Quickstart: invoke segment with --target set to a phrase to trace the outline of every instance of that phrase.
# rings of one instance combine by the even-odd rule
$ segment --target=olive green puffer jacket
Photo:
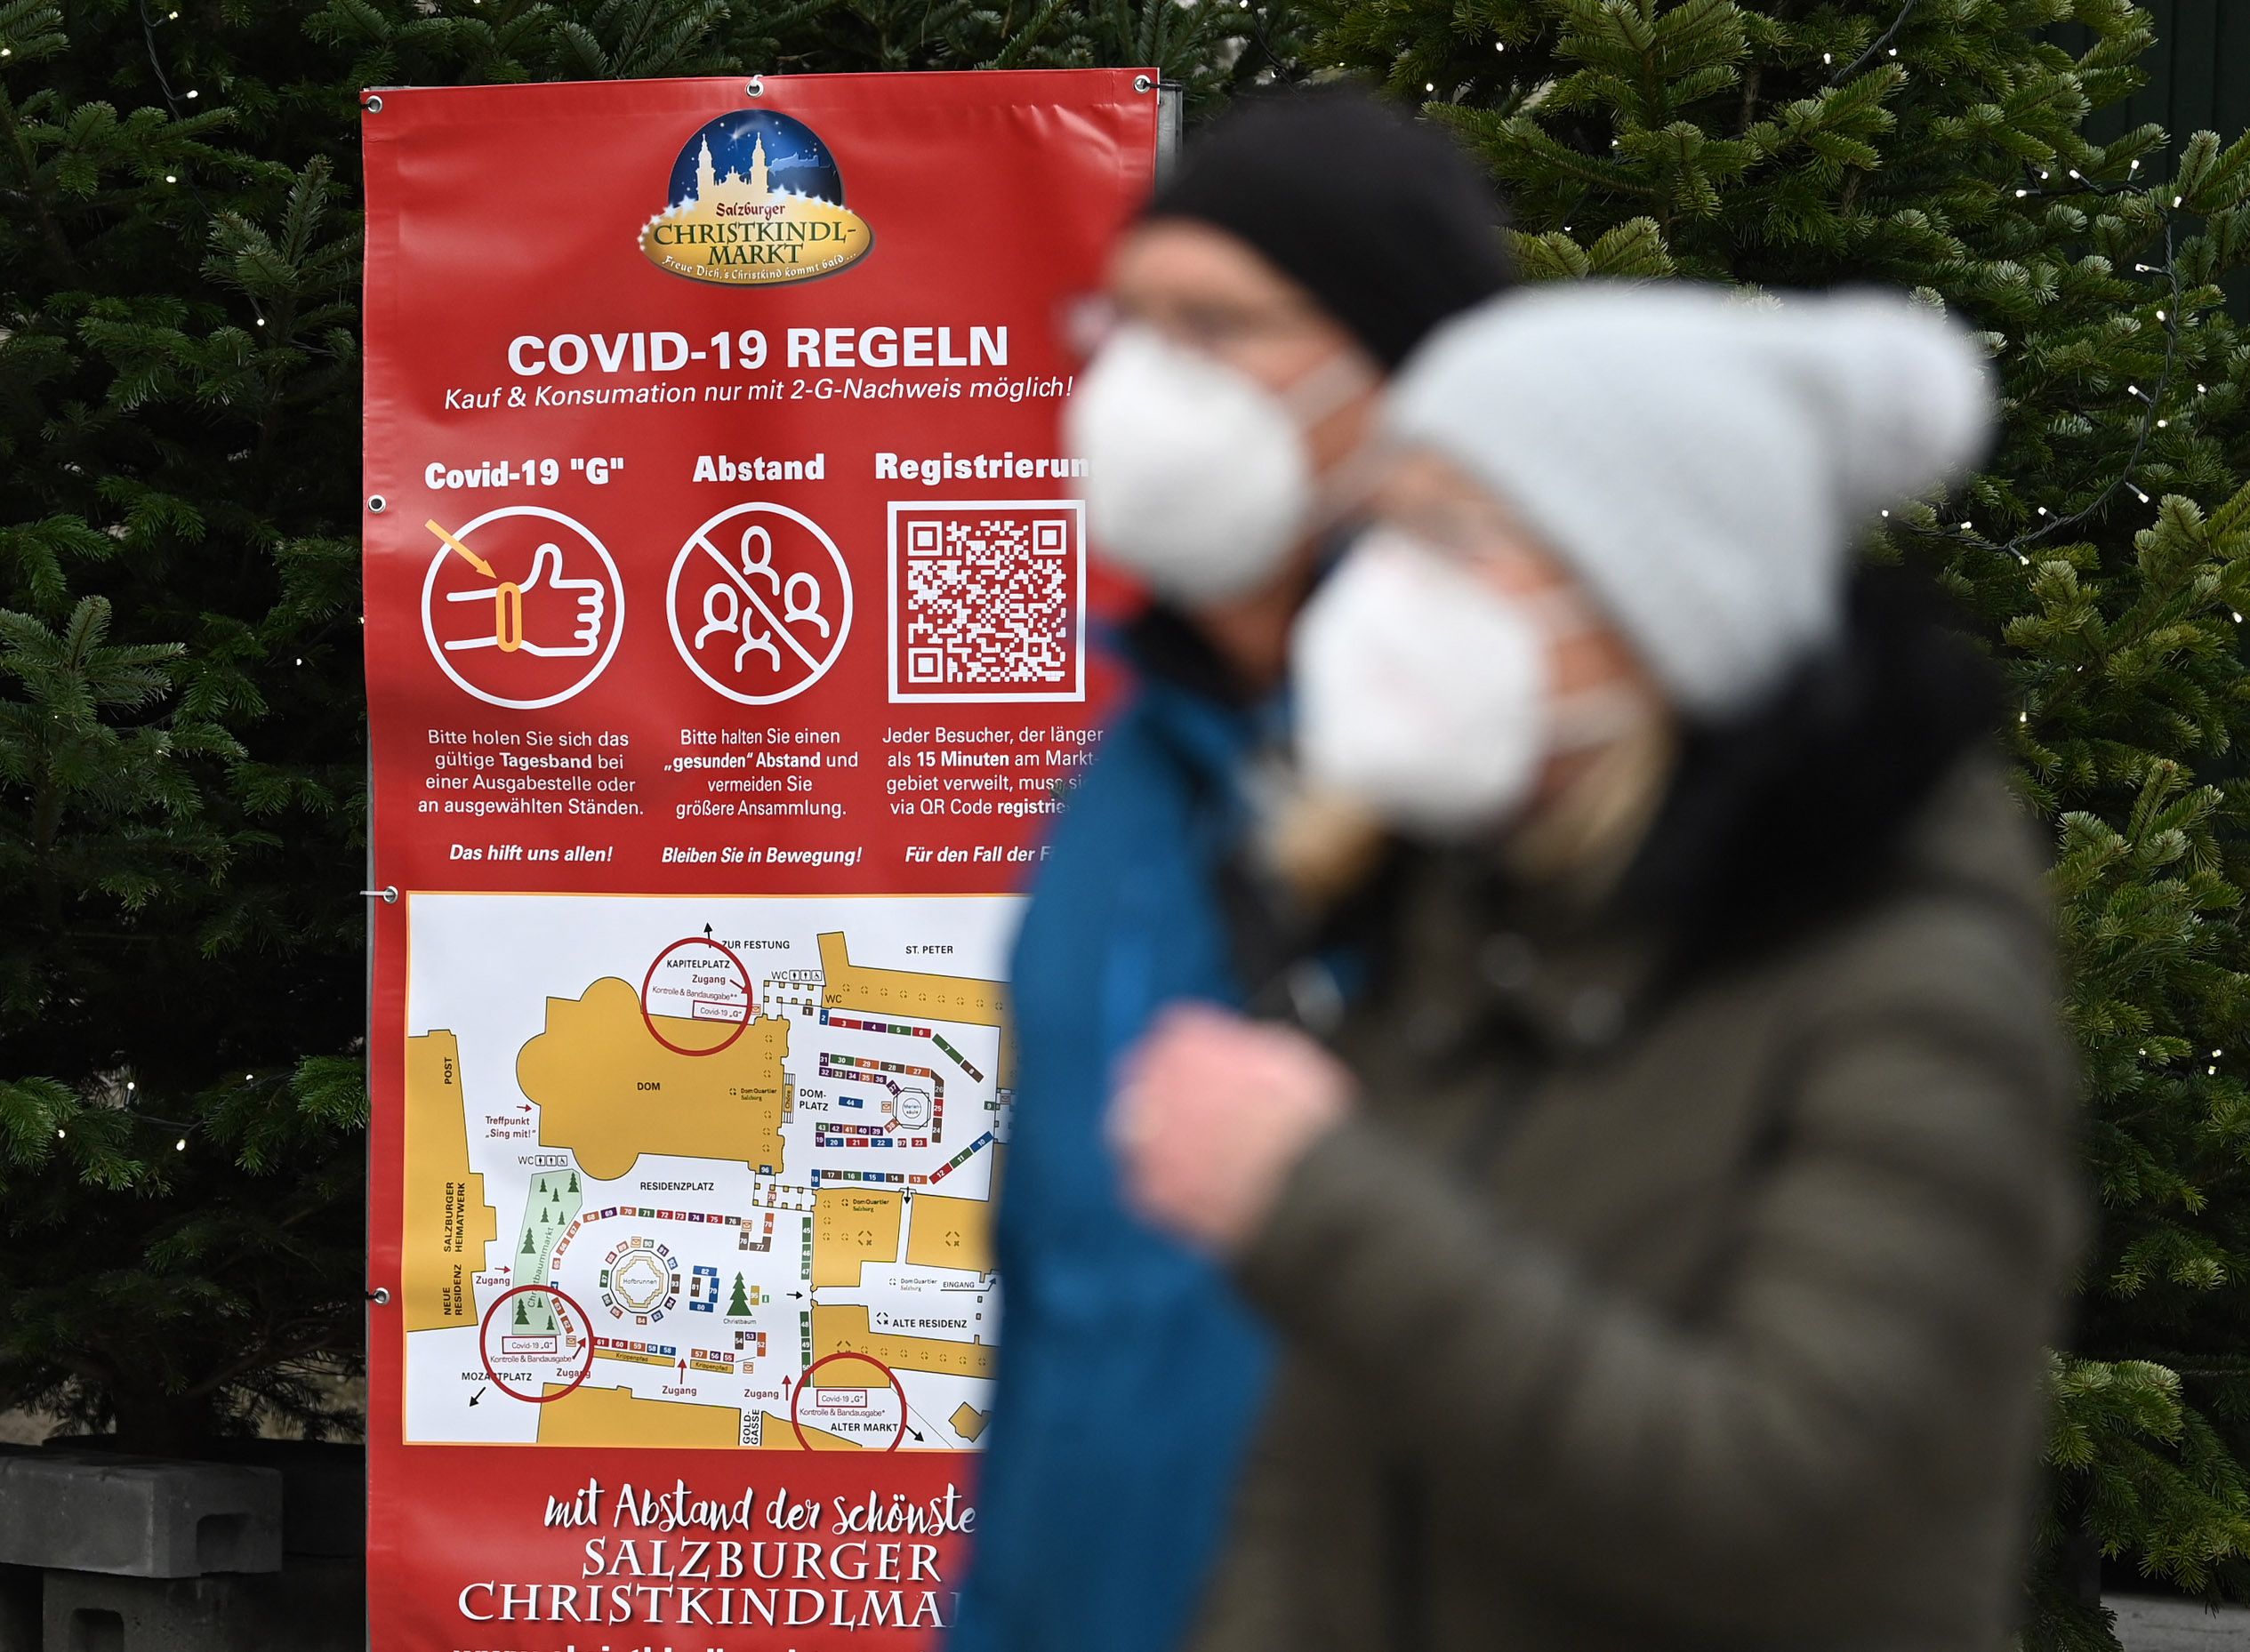
[[[2072,1065],[2057,1023],[2039,849],[1992,759],[1968,758],[1917,806],[1882,876],[1846,909],[1748,957],[1663,982],[1658,939],[1616,922],[1547,922],[1510,907],[1474,865],[1430,859],[1408,874],[1398,966],[1378,996],[1353,1009],[1334,1040],[1363,1082],[1360,1112],[1312,1151],[1238,1267],[1240,1286],[1283,1339],[1283,1370],[1190,1647],[1200,1652],[1654,1652],[1673,1648],[1987,1652],[2007,1644],[2040,1431],[2043,1362],[2081,1228]]]

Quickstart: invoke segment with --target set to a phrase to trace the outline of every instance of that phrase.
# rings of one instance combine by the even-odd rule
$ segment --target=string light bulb
[[[185,1152],[188,1144],[185,1137],[181,1137],[175,1143],[175,1151]]]

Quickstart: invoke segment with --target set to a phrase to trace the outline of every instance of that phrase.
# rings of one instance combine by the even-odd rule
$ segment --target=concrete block
[[[283,1480],[283,1552],[351,1558],[364,1553],[366,1530],[366,1474],[364,1445],[280,1439],[226,1439],[208,1442],[199,1448],[197,1460],[276,1470]],[[46,1441],[46,1449],[83,1453],[113,1451],[112,1442],[105,1436],[58,1436]]]
[[[44,1652],[364,1652],[366,1601],[364,1569],[354,1561],[304,1557],[280,1573],[164,1579],[116,1576],[80,1572],[50,1572],[44,1582]]]
[[[274,1572],[282,1565],[282,1480],[272,1469],[92,1454],[23,1450],[0,1454],[0,1564],[144,1577],[188,1577],[213,1573]]]
[[[225,1441],[209,1455],[220,1461],[278,1472],[283,1480],[283,1547],[285,1554],[353,1558],[364,1555],[366,1534],[366,1477],[365,1448],[358,1445],[292,1440]]]
[[[2212,1609],[2193,1600],[2112,1595],[2102,1602],[2115,1613],[2115,1633],[2126,1652],[2235,1652],[2250,1644],[2250,1608],[2229,1607]]]

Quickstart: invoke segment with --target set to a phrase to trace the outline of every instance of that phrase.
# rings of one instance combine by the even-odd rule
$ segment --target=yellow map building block
[[[486,1199],[483,1175],[469,1169],[466,1111],[456,1035],[447,1030],[406,1039],[402,1307],[408,1332],[473,1325],[478,1320],[472,1280],[497,1232],[497,1214]]]
[[[816,1287],[857,1286],[864,1262],[894,1263],[897,1260],[902,1209],[901,1193],[868,1191],[839,1187],[822,1189],[816,1197],[811,1283]]]
[[[907,1245],[907,1261],[916,1266],[992,1271],[991,1220],[993,1207],[990,1200],[951,1198],[917,1192],[912,1203]]]
[[[537,1443],[542,1446],[735,1448],[741,1444],[741,1410],[736,1407],[687,1402],[678,1399],[650,1400],[622,1389],[583,1385],[541,1407]],[[542,1391],[555,1394],[562,1385],[549,1383]]]
[[[804,1423],[798,1423],[805,1437],[805,1447],[800,1447],[789,1418],[763,1412],[759,1438],[760,1448],[773,1450],[796,1450],[808,1448],[817,1450],[863,1449],[859,1442]]]
[[[622,1179],[644,1152],[732,1160],[783,1170],[783,1059],[787,1051],[788,1022],[781,1018],[758,1017],[726,1049],[707,1055],[682,1055],[657,1041],[643,1021],[639,993],[624,980],[606,977],[592,983],[579,999],[549,998],[545,1030],[526,1043],[518,1058],[518,1081],[525,1095],[540,1105],[540,1143],[575,1152],[581,1170],[598,1180]],[[672,1043],[689,1047],[711,1039],[714,1023],[659,1015],[655,1022]]]
[[[815,1306],[813,1312],[813,1344],[815,1359],[836,1352],[855,1352],[867,1354],[892,1369],[980,1377],[992,1376],[997,1350],[993,1344],[893,1335],[873,1329],[865,1305]]]
[[[828,1008],[917,1015],[973,1024],[1004,1026],[1004,984],[997,981],[928,973],[856,966],[849,961],[846,936],[840,931],[820,934],[817,940],[824,983],[822,1005]]]

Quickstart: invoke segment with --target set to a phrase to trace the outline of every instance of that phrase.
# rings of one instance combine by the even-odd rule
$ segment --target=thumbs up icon
[[[446,641],[445,650],[458,651],[496,647],[509,654],[518,651],[542,657],[591,656],[599,647],[607,601],[603,581],[598,577],[566,578],[561,547],[550,541],[536,547],[530,576],[519,584],[502,580],[490,588],[445,592],[446,603],[491,601],[494,608],[493,634]],[[531,639],[534,629],[550,640],[541,642]],[[534,602],[526,600],[540,591],[553,593]]]

